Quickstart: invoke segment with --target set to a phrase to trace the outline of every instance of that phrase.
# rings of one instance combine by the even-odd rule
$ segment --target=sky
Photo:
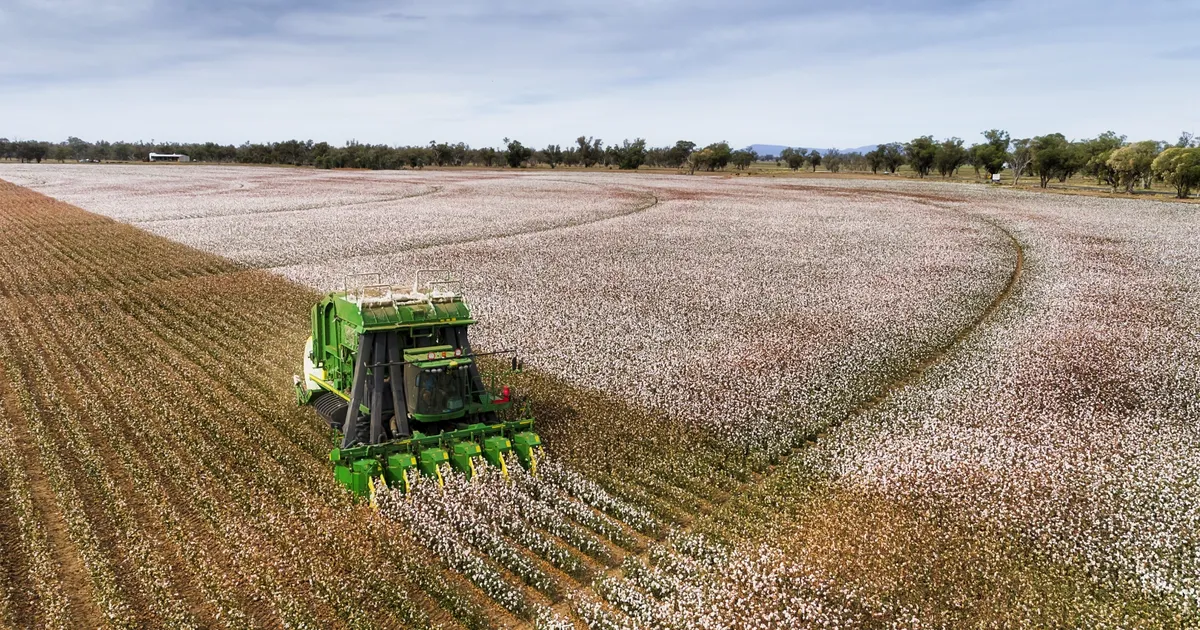
[[[606,0],[599,2],[468,0],[319,2],[307,0],[0,0],[0,138],[58,140],[74,135],[87,140],[261,142],[294,138],[343,143],[425,144],[432,140],[498,147],[507,136],[536,147],[570,143],[581,134],[611,142],[642,137],[655,146],[685,138],[702,144],[724,140],[737,147],[756,143],[827,147],[852,147],[929,135],[980,141],[982,129],[1006,128],[1014,138],[1057,132],[1080,139],[1111,129],[1135,139],[1175,140],[1183,130],[1200,132],[1200,1],[862,0],[751,0]]]

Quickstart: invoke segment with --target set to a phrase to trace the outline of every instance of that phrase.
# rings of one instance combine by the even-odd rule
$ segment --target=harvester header
[[[338,480],[358,495],[367,495],[374,484],[381,482],[407,490],[416,472],[441,480],[446,467],[471,477],[484,462],[506,471],[510,454],[529,470],[535,470],[542,446],[528,414],[513,408],[512,389],[484,378],[468,338],[468,327],[474,323],[452,271],[418,271],[411,287],[379,283],[379,274],[351,276],[341,291],[328,294],[311,310],[312,335],[306,343],[303,374],[294,378],[299,403],[311,405],[342,437],[340,446],[330,453]]]

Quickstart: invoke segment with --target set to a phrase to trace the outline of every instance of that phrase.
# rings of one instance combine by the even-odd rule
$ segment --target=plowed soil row
[[[406,531],[355,503],[335,484],[324,462],[331,436],[312,415],[297,407],[286,392],[295,348],[301,345],[311,292],[263,272],[250,270],[0,181],[0,401],[0,512],[5,554],[0,566],[0,625],[19,627],[351,627],[512,625],[518,622],[409,538]]]

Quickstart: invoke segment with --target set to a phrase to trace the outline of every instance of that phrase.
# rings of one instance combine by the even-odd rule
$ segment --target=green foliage
[[[807,154],[806,159],[811,168],[814,173],[817,167],[822,161],[822,156],[820,152],[815,149],[813,149]]]
[[[873,174],[877,174],[880,168],[883,168],[885,162],[884,155],[884,145],[878,145],[877,148],[865,154],[864,158]]]
[[[1002,130],[992,129],[981,133],[985,138],[985,143],[972,146],[969,152],[971,163],[977,173],[981,169],[987,173],[989,177],[1002,171],[1008,158],[1008,150],[1010,143],[1010,137],[1008,133]]]
[[[923,179],[933,168],[937,157],[938,145],[934,143],[932,136],[927,135],[916,138],[904,145],[904,153],[911,167]]]
[[[989,177],[1001,172],[1004,168],[1007,157],[1007,151],[1002,151],[996,148],[996,146],[986,142],[985,144],[975,145],[971,147],[972,164],[977,170],[981,169],[988,174]]]
[[[505,137],[506,147],[505,160],[509,167],[514,168],[520,167],[532,158],[532,150],[522,145],[522,143],[516,140],[510,140]]]
[[[955,137],[943,141],[936,151],[935,165],[939,173],[944,177],[948,177],[954,174],[964,164],[968,162],[968,152],[964,147],[962,139]]]
[[[71,147],[64,144],[59,144],[52,147],[49,152],[49,158],[60,162],[61,163],[72,158],[73,154]]]
[[[1176,189],[1177,197],[1182,199],[1188,197],[1192,188],[1200,187],[1200,147],[1181,147],[1177,146],[1166,149],[1153,160],[1151,167],[1153,175],[1159,178]]]
[[[1065,181],[1077,168],[1077,149],[1060,133],[1055,133],[1033,138],[1030,145],[1032,156],[1030,166],[1034,174],[1039,177],[1041,187],[1046,189],[1051,179],[1060,179]]]
[[[646,144],[645,140],[641,138],[637,138],[632,143],[626,139],[621,146],[614,146],[610,148],[614,154],[615,160],[619,168],[625,170],[635,170],[641,166],[644,162],[646,157]]]
[[[13,152],[15,156],[22,162],[35,162],[40,163],[47,155],[49,148],[46,143],[34,141],[20,141],[14,143]]]
[[[585,167],[590,167],[600,162],[604,156],[603,145],[602,140],[583,136],[579,136],[576,140],[579,162]]]
[[[665,159],[665,166],[678,168],[686,163],[688,158],[695,149],[696,145],[694,142],[681,140],[676,142],[674,146],[666,150],[664,155]]]
[[[1119,184],[1115,171],[1107,164],[1112,153],[1125,144],[1125,136],[1118,136],[1115,132],[1107,131],[1096,138],[1087,140],[1080,143],[1080,159],[1083,163],[1082,170],[1085,175],[1096,178],[1097,183],[1106,184],[1116,190]]]
[[[1158,142],[1152,141],[1143,141],[1121,147],[1115,150],[1107,160],[1107,164],[1114,174],[1117,182],[1128,193],[1132,193],[1135,185],[1141,181],[1144,187],[1149,187],[1149,181],[1153,174],[1152,167],[1154,161],[1159,152]]]
[[[738,170],[744,170],[752,164],[758,159],[758,155],[753,149],[743,149],[732,152],[731,161]]]
[[[982,132],[987,144],[1001,152],[1006,153],[1008,152],[1010,141],[1010,137],[1007,131],[994,129]]]
[[[563,162],[563,152],[560,145],[551,144],[541,151],[541,159],[548,164],[553,169],[559,164]]]
[[[732,152],[728,143],[724,141],[714,143],[705,147],[705,150],[710,152],[709,160],[710,166],[709,170],[722,170],[727,166],[732,156]]]
[[[780,157],[787,165],[791,169],[795,171],[804,166],[807,160],[806,154],[804,151],[791,148],[786,148],[781,152]]]
[[[837,149],[831,149],[825,154],[824,161],[827,170],[832,173],[836,173],[839,172],[842,166],[846,161],[846,157]]]
[[[687,166],[690,173],[700,170],[712,171],[725,168],[732,158],[732,152],[726,141],[711,144],[700,150],[692,152],[688,157]]]
[[[884,145],[880,145],[876,149],[881,151],[882,159],[882,163],[889,173],[894,174],[905,163],[904,146],[899,143],[891,143]]]

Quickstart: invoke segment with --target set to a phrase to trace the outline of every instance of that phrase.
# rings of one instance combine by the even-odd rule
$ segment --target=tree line
[[[427,166],[529,167],[534,166],[601,167],[634,170],[643,166],[682,169],[688,172],[745,169],[757,162],[774,162],[795,170],[822,167],[831,172],[850,171],[895,173],[905,164],[922,179],[935,172],[947,179],[964,167],[972,168],[977,178],[1011,170],[1015,186],[1023,176],[1036,178],[1043,189],[1052,181],[1064,182],[1076,175],[1087,176],[1118,191],[1133,192],[1136,187],[1149,188],[1155,180],[1173,187],[1181,199],[1200,186],[1200,145],[1191,133],[1183,133],[1177,142],[1145,141],[1131,142],[1111,131],[1084,140],[1070,140],[1060,133],[1013,140],[1004,129],[983,131],[983,142],[968,146],[957,136],[939,141],[924,135],[905,143],[887,143],[865,152],[821,151],[789,148],[777,155],[761,155],[749,148],[734,150],[724,141],[702,147],[685,139],[668,146],[649,147],[643,138],[606,145],[601,139],[583,135],[565,147],[553,143],[542,149],[527,147],[517,140],[505,138],[501,148],[473,148],[464,143],[431,142],[424,146],[398,146],[363,144],[352,140],[339,148],[324,142],[292,140],[262,144],[247,142],[237,146],[214,143],[88,142],[73,136],[60,143],[0,140],[0,157],[34,163],[45,160],[146,161],[151,153],[185,153],[194,161],[223,163],[278,164],[323,168],[418,169]]]

